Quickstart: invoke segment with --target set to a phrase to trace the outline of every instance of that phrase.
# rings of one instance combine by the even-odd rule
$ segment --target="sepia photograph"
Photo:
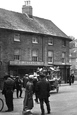
[[[0,0],[0,115],[77,115],[77,15],[77,1],[75,0]]]

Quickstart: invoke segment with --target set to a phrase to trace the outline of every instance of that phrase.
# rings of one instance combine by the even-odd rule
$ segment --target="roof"
[[[28,15],[20,13],[7,10],[3,9],[0,8],[0,28],[15,30],[27,32],[30,32],[35,33],[48,35],[57,36],[70,39],[67,35],[58,28],[52,21],[45,19],[33,16],[32,18],[28,17]]]

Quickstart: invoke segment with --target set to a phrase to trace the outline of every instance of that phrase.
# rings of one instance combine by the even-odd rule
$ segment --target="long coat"
[[[33,83],[28,81],[26,85],[25,95],[23,103],[23,110],[28,110],[29,108],[29,110],[33,108]]]

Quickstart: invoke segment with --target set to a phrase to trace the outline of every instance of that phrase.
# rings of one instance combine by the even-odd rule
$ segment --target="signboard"
[[[10,65],[42,65],[43,67],[44,63],[45,62],[33,62],[21,61],[10,61]]]

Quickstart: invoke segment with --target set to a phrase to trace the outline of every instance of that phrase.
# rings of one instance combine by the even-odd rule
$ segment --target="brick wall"
[[[20,53],[21,57],[20,60],[27,61],[31,61],[31,53],[32,49],[36,49],[38,50],[39,58],[38,56],[38,61],[44,61],[46,65],[48,64],[47,61],[47,52],[48,50],[52,50],[54,53],[54,63],[57,64],[62,64],[61,62],[62,52],[66,52],[66,62],[70,61],[69,60],[69,42],[67,39],[66,43],[66,47],[63,47],[62,44],[62,39],[57,37],[55,37],[53,38],[54,42],[55,43],[51,46],[48,46],[48,36],[37,35],[33,34],[25,33],[20,33],[20,36],[21,42],[14,42],[13,37],[14,39],[14,33],[18,33],[17,32],[4,30],[0,30],[0,37],[1,49],[1,53],[2,67],[1,65],[2,69],[2,77],[8,70],[8,63],[9,61],[13,61],[14,59],[13,60],[14,56],[13,58],[14,53],[13,53],[15,49],[20,49]],[[33,36],[38,37],[38,39],[39,43],[37,44],[32,44],[32,40],[31,40]]]

